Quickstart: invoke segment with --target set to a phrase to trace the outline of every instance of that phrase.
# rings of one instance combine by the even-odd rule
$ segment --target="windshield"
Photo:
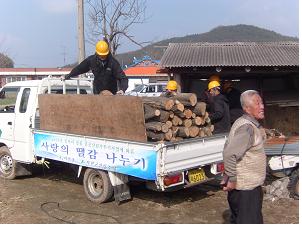
[[[132,90],[134,92],[139,92],[146,86],[142,84],[143,85],[139,85]]]

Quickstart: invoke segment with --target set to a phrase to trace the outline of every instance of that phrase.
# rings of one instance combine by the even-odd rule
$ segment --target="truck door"
[[[19,87],[5,87],[1,90],[0,95],[0,142],[3,143],[10,148],[14,146],[14,136],[15,116],[16,116],[15,111],[16,102],[18,94],[18,93],[20,89]]]
[[[37,100],[36,96],[37,92],[37,87],[22,87],[19,92],[20,94],[17,100],[17,103],[15,111],[15,132],[14,130],[15,141],[13,157],[16,160],[26,162],[31,162],[33,158],[32,139],[31,128],[35,109],[36,109],[36,104]]]

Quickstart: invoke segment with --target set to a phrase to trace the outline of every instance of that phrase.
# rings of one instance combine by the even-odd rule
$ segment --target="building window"
[[[18,81],[25,81],[26,80],[26,76],[10,76],[6,77],[6,83],[8,83]]]

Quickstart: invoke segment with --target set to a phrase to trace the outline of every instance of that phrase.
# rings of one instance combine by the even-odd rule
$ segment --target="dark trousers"
[[[263,224],[262,208],[263,196],[263,192],[261,186],[259,186],[252,190],[233,190],[229,192],[228,193],[228,201],[230,208],[231,212],[231,216],[230,221],[233,224]]]

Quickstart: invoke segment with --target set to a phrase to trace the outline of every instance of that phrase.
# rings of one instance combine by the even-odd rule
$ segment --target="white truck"
[[[55,160],[78,167],[78,176],[84,172],[83,183],[85,193],[89,200],[99,203],[107,201],[113,196],[120,201],[129,199],[129,190],[125,189],[115,190],[117,186],[127,186],[126,181],[133,179],[139,179],[145,181],[149,187],[161,191],[184,188],[200,184],[213,178],[223,170],[222,157],[222,151],[227,135],[219,135],[196,139],[190,139],[179,142],[160,143],[150,142],[145,143],[111,138],[102,138],[50,131],[40,130],[40,122],[38,100],[39,95],[48,93],[55,94],[73,93],[91,95],[91,82],[79,79],[64,81],[48,78],[40,80],[13,82],[5,85],[0,92],[0,177],[6,179],[13,179],[17,176],[31,174],[30,167],[34,164],[48,164]]]

